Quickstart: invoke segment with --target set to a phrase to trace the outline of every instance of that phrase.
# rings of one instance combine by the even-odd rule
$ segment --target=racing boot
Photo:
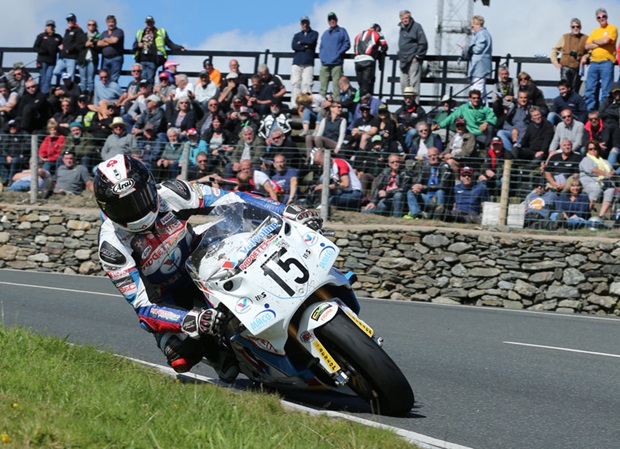
[[[222,346],[218,343],[217,338],[212,336],[202,336],[203,348],[203,353],[205,356],[207,364],[211,366],[216,372],[220,380],[227,383],[232,383],[236,378],[240,372],[237,360],[231,350]]]

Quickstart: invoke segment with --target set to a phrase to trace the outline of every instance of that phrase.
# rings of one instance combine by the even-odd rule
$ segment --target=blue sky
[[[347,29],[351,38],[374,22],[382,26],[392,54],[397,50],[398,10],[409,9],[415,19],[422,24],[431,44],[429,53],[434,54],[434,28],[436,20],[436,0],[415,1],[409,0],[321,0],[291,1],[281,0],[259,1],[254,0],[214,1],[112,0],[97,1],[51,0],[20,0],[3,9],[3,25],[0,29],[0,40],[3,46],[31,46],[37,33],[43,31],[45,20],[54,18],[60,32],[64,26],[66,14],[72,12],[77,15],[79,24],[84,26],[89,18],[95,18],[104,30],[106,14],[115,14],[126,35],[126,47],[130,46],[137,30],[144,26],[144,19],[148,14],[155,17],[157,26],[165,27],[174,41],[193,50],[256,50],[289,51],[292,35],[299,30],[299,18],[304,15],[310,16],[312,27],[321,33],[327,28],[326,15],[333,10],[339,17],[339,24]],[[548,54],[560,35],[569,31],[571,17],[580,17],[586,33],[597,26],[594,15],[596,8],[602,5],[608,9],[611,24],[620,25],[620,0],[518,0],[491,0],[491,7],[483,7],[480,2],[475,3],[474,13],[483,15],[494,40],[494,54],[501,55],[509,53],[520,56],[532,56],[536,54]],[[463,5],[466,0],[445,0],[445,8]],[[554,77],[553,67],[546,67],[540,77]],[[12,57],[7,55],[2,63],[6,66],[17,58],[26,62],[25,57]],[[180,60],[185,70],[196,69],[193,62]],[[227,71],[226,61],[217,61],[216,65]]]

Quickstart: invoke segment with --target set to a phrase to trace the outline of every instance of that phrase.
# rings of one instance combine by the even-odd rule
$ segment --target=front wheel
[[[408,381],[400,369],[381,347],[380,347],[358,327],[341,311],[334,318],[315,331],[322,344],[350,378],[348,385],[362,398],[369,402],[373,413],[394,416],[402,416],[410,411],[414,403],[414,395]]]

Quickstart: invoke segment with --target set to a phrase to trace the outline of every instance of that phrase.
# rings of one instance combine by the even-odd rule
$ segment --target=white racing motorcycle
[[[298,223],[245,203],[234,203],[216,207],[209,215],[215,219],[206,225],[200,244],[187,261],[188,271],[211,305],[227,315],[220,342],[236,357],[241,372],[254,382],[277,388],[311,389],[321,387],[359,396],[370,403],[373,413],[396,416],[407,414],[415,402],[413,392],[403,373],[381,347],[382,339],[375,336],[373,329],[358,317],[359,304],[351,288],[353,274],[345,275],[333,267],[340,250],[320,233]]]

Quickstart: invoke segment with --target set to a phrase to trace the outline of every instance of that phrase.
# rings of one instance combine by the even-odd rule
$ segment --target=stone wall
[[[334,242],[342,249],[337,265],[343,271],[353,270],[358,276],[355,287],[359,295],[382,298],[552,311],[571,313],[620,314],[620,280],[616,279],[620,269],[620,242],[616,239],[583,235],[540,236],[469,229],[436,228],[428,226],[388,226],[331,224],[327,227],[335,230]],[[0,268],[6,268],[102,275],[97,256],[97,237],[100,220],[97,211],[36,209],[27,207],[3,206],[0,213]]]

